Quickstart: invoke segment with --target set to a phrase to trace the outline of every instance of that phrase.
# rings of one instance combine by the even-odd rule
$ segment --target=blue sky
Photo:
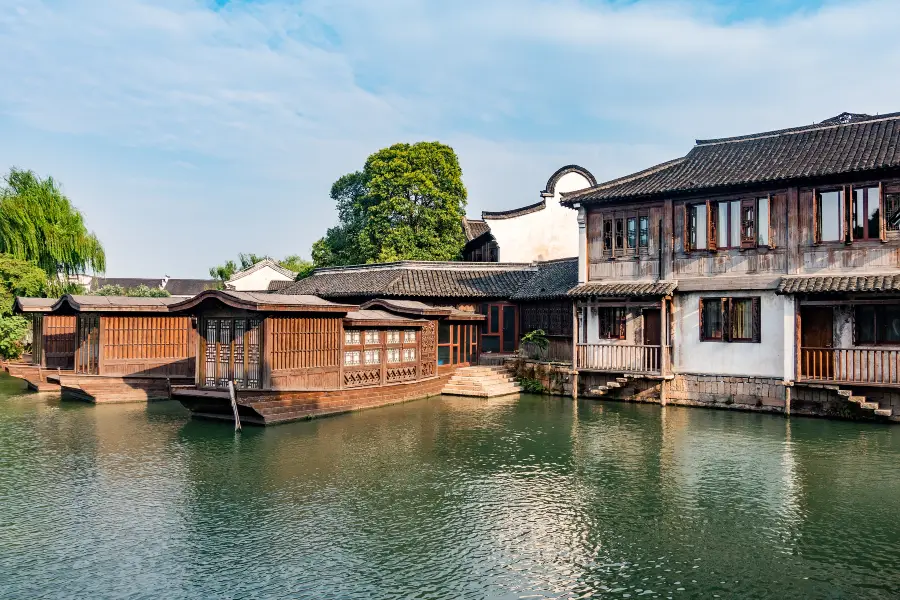
[[[877,113],[900,111],[900,57],[896,28],[900,10],[897,0],[662,1],[658,0],[353,0],[0,0],[0,168],[17,165],[57,177],[108,249],[108,275],[202,277],[209,267],[243,251],[277,256],[303,254],[336,218],[327,192],[335,178],[360,167],[371,152],[398,141],[438,140],[453,145],[460,158],[469,195],[469,215],[533,203],[554,169],[573,162],[589,168],[602,181],[687,153],[695,138],[717,137],[814,122],[845,111]]]

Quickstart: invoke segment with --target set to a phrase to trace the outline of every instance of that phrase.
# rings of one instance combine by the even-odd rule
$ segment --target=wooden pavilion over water
[[[54,298],[42,298],[20,297],[15,300],[13,313],[24,315],[30,319],[32,327],[32,352],[19,361],[8,362],[4,369],[14,377],[25,380],[30,388],[36,391],[59,391],[58,384],[48,381],[46,377],[57,375],[61,372],[73,372],[76,346],[75,341],[76,320],[74,315],[58,315],[51,312],[58,299]]]

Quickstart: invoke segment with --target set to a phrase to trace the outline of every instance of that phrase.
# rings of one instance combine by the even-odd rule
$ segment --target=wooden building
[[[522,349],[526,357],[539,359],[543,361],[571,363],[572,359],[574,320],[573,322],[573,298],[568,294],[578,283],[578,258],[566,258],[536,264],[537,270],[533,277],[526,281],[510,298],[518,308],[520,316],[519,330],[522,335],[535,330],[543,330],[550,342],[545,350],[528,345]]]
[[[5,366],[5,370],[14,377],[25,380],[30,388],[36,391],[59,391],[59,385],[47,380],[48,376],[54,376],[64,371],[71,372],[74,367],[75,343],[75,317],[70,315],[57,315],[52,313],[52,309],[58,299],[53,298],[40,298],[18,297],[15,301],[13,311],[29,318],[32,326],[31,335],[32,341],[30,354],[23,356],[22,360],[9,362]]]
[[[97,403],[116,402],[134,402],[168,398],[170,385],[191,382],[194,378],[196,350],[195,333],[189,317],[169,314],[169,306],[180,300],[172,298],[149,298],[67,295],[56,302],[51,311],[52,316],[74,318],[74,352],[71,371],[49,377],[61,386],[63,397]]]
[[[227,291],[209,291],[171,307],[176,314],[189,314],[196,318],[199,332],[196,377],[193,385],[176,387],[173,395],[197,416],[233,419],[228,392],[229,381],[234,381],[239,396],[238,405],[240,420],[258,424],[270,424],[312,417],[437,395],[454,370],[477,360],[476,332],[482,316],[450,307],[436,307],[414,300],[374,299],[363,306],[329,301],[316,296]]]
[[[657,374],[668,383],[660,386],[663,400],[778,411],[797,411],[822,412],[808,384],[842,384],[838,398],[861,398],[861,385],[892,386],[891,374],[873,366],[890,358],[892,320],[891,304],[892,282],[900,270],[900,113],[876,116],[845,113],[817,124],[729,138],[700,140],[686,156],[563,197],[564,205],[577,209],[580,228],[579,287],[575,292],[580,316],[577,365],[619,375],[626,371]],[[605,306],[602,300],[610,287],[641,298],[641,306]],[[641,356],[639,369],[621,369],[619,351],[599,347],[624,343]],[[900,409],[900,404],[890,398],[879,404],[853,403],[881,416]],[[647,362],[647,352],[661,355]],[[660,324],[658,337],[648,337]]]

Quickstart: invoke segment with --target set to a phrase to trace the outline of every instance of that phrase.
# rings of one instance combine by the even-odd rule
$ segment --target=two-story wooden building
[[[883,390],[900,384],[900,332],[900,302],[896,285],[900,274],[900,113],[878,116],[845,113],[818,124],[728,138],[700,140],[687,156],[562,197],[563,204],[578,210],[580,230],[579,286],[570,293],[577,299],[578,335],[576,366],[585,372],[614,373],[637,372],[660,377],[662,398],[687,403],[711,403],[768,410],[791,410],[813,412],[841,412],[824,394],[851,399],[864,410],[884,416],[900,411],[900,402]]]

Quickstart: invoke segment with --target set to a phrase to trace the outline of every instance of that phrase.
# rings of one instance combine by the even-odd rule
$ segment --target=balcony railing
[[[900,385],[900,349],[880,349],[876,348],[862,349],[850,349],[803,347],[800,351],[798,380],[803,381],[827,381],[841,383],[853,383],[895,385]]]
[[[668,360],[668,347],[647,345],[595,344],[577,344],[577,353],[576,368],[582,370],[593,370],[623,373],[661,374]]]

